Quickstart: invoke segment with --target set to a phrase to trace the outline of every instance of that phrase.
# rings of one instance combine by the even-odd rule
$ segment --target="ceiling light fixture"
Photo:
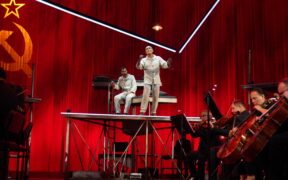
[[[152,28],[153,30],[158,31],[162,30],[163,28],[161,25],[157,24],[158,25],[154,25]]]

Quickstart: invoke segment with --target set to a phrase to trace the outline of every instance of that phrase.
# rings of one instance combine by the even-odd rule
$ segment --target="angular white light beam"
[[[156,42],[150,40],[145,38],[121,29],[100,21],[90,17],[83,15],[80,13],[61,6],[54,3],[43,0],[34,0],[36,1],[61,11],[69,14],[80,18],[88,21],[99,25],[107,28],[118,32],[129,36],[134,38],[148,43],[162,48],[175,53],[176,51],[175,49],[168,47]]]
[[[193,37],[197,32],[202,25],[206,20],[211,13],[220,1],[221,0],[216,0],[216,2],[214,4],[204,17],[195,29],[190,36],[186,41],[182,47],[180,48],[179,53],[179,54],[182,53],[182,52],[187,45]]]

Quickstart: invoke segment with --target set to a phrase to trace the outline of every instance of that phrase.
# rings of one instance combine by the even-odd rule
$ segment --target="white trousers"
[[[146,112],[149,100],[150,93],[151,91],[152,85],[146,84],[144,84],[144,88],[143,95],[141,103],[141,107],[140,111],[141,113],[145,113]],[[160,86],[158,85],[154,85],[153,94],[152,92],[153,96],[152,107],[152,112],[150,113],[155,114],[156,114],[156,112],[158,105],[158,101],[160,90]]]
[[[119,94],[114,97],[114,102],[116,113],[121,113],[120,105],[119,101],[122,100],[126,101],[125,102],[125,104],[124,113],[128,113],[131,105],[132,98],[136,96],[135,95],[134,93],[129,93],[131,94],[127,95],[127,92],[123,92]]]

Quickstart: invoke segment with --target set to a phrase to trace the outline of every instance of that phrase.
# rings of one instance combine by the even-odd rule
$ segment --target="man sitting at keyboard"
[[[135,78],[133,75],[130,74],[129,75],[126,67],[122,67],[121,70],[121,74],[122,74],[119,78],[117,84],[114,82],[111,83],[112,87],[117,90],[121,90],[122,92],[114,97],[114,101],[115,109],[116,114],[121,114],[120,103],[119,101],[123,99],[125,102],[124,114],[128,114],[130,108],[131,102],[133,97],[135,97],[135,93],[137,89],[137,86]]]

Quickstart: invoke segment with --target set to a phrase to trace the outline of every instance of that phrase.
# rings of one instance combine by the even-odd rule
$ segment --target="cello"
[[[281,126],[288,118],[288,102],[286,98],[282,96],[275,104],[269,108],[267,114],[268,112],[269,116],[265,118],[265,114],[262,115],[249,129],[250,132],[248,140],[242,150],[241,155],[245,161],[250,162],[260,153],[269,141],[270,137],[274,135]]]
[[[231,164],[235,163],[239,160],[241,159],[241,152],[245,144],[247,139],[244,137],[250,132],[246,130],[253,125],[256,120],[256,116],[252,115],[251,115],[242,123],[234,134],[234,135],[228,138],[226,143],[223,144],[219,149],[217,153],[217,157],[223,161],[223,163],[227,164]]]
[[[241,122],[236,131],[237,132],[234,132],[232,136],[228,137],[227,141],[220,148],[217,153],[217,157],[223,161],[223,163],[227,164],[231,164],[236,163],[239,159],[240,161],[241,157],[242,151],[245,145],[248,141],[251,135],[256,131],[258,127],[255,123],[257,120],[257,114],[261,114],[258,110],[254,110],[246,120]],[[264,108],[266,108],[274,103],[271,100],[271,103],[268,99],[263,105],[260,105]]]

